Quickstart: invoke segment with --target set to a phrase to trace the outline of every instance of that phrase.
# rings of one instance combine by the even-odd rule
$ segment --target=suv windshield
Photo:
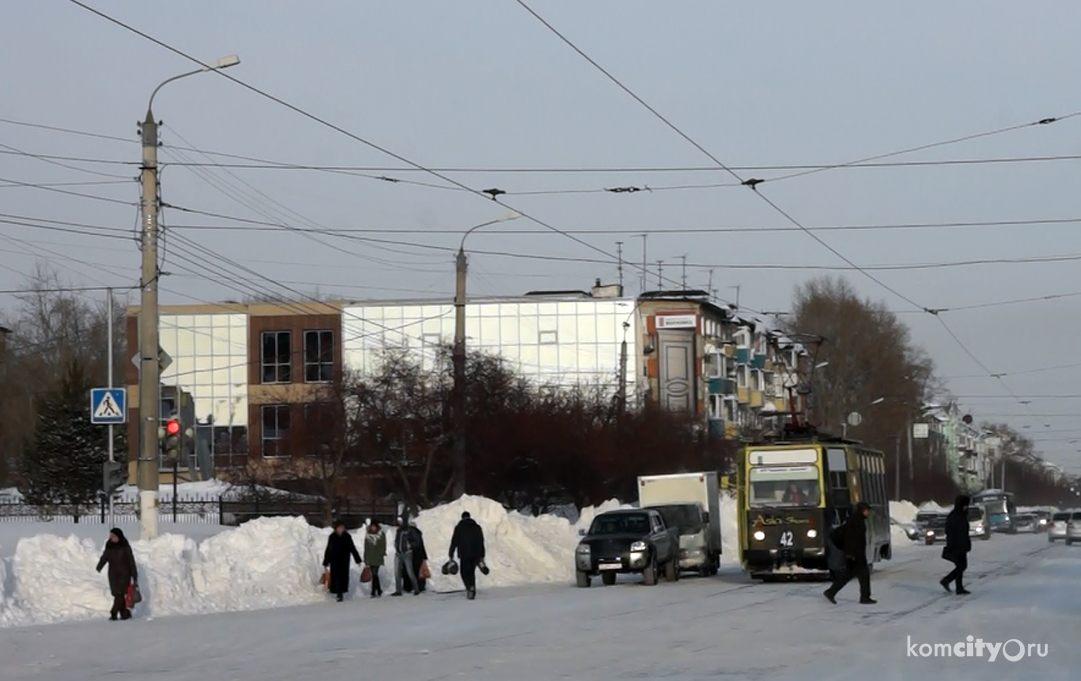
[[[1070,513],[1057,513],[1053,515],[1053,520],[1057,522],[1064,521],[1069,521]]]
[[[969,521],[980,521],[983,517],[983,513],[982,509],[978,508],[974,508],[970,507],[968,511],[968,517]]]
[[[677,528],[682,533],[694,533],[699,531],[703,524],[701,508],[695,504],[672,504],[661,506],[654,506],[664,519],[667,526]]]
[[[647,514],[623,514],[601,515],[594,519],[589,534],[594,535],[627,534],[636,534],[645,535],[650,533],[650,526]]]
[[[945,527],[946,523],[946,515],[937,515],[929,520],[928,525],[932,528],[936,528]]]

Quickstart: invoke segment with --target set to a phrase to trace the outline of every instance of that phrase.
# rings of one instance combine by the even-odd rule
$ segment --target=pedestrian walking
[[[860,502],[855,510],[838,530],[831,534],[831,539],[843,553],[845,565],[844,569],[838,573],[832,585],[823,594],[832,603],[836,604],[835,596],[854,577],[859,581],[861,604],[873,604],[877,602],[871,598],[870,575],[866,552],[867,542],[867,530],[866,521],[870,513],[870,506],[865,502]]]
[[[950,592],[950,583],[954,582],[956,586],[955,594],[964,595],[971,593],[963,586],[963,579],[964,573],[967,568],[967,556],[972,547],[969,531],[968,510],[970,503],[970,497],[966,495],[959,495],[955,500],[954,509],[948,514],[945,527],[946,537],[946,545],[941,553],[943,558],[954,563],[954,569],[939,582],[946,591]]]
[[[467,598],[472,601],[476,596],[476,569],[484,567],[485,551],[484,535],[481,527],[471,516],[469,512],[463,512],[460,520],[453,533],[449,551],[449,558],[453,561],[457,552],[461,578],[466,590]]]
[[[128,603],[129,589],[137,589],[138,572],[130,544],[120,529],[114,527],[110,532],[109,537],[95,571],[100,572],[108,564],[108,577],[113,603],[110,613],[110,621],[131,619],[131,611]]]
[[[345,594],[349,591],[350,558],[352,557],[359,565],[362,561],[352,537],[346,530],[345,523],[339,520],[334,524],[334,530],[329,537],[324,555],[323,567],[329,570],[328,588],[331,593],[336,595],[338,602],[343,602]]]
[[[395,576],[396,588],[392,596],[402,596],[404,579],[408,578],[413,595],[420,595],[419,571],[416,565],[417,553],[423,550],[423,546],[419,531],[409,523],[408,515],[404,513],[398,519],[398,526],[395,538]]]
[[[380,578],[380,571],[385,562],[387,550],[386,536],[381,526],[374,519],[368,526],[364,544],[363,560],[371,575],[371,598],[377,598],[383,595]]]

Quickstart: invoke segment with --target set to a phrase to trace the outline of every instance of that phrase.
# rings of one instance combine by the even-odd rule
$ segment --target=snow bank
[[[15,488],[2,488],[0,491],[0,502],[7,502],[12,503],[22,501],[22,494]]]
[[[904,524],[914,524],[916,516],[920,510],[914,503],[907,501],[889,501],[889,513],[892,520]]]
[[[720,500],[720,513],[722,540],[722,551],[721,562],[722,566],[740,566],[739,525],[739,512],[737,499],[734,494],[722,493]]]

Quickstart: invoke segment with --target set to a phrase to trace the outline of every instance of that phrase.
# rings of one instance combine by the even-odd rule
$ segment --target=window
[[[304,332],[304,341],[305,349],[304,362],[305,382],[310,383],[328,382],[333,380],[334,354],[334,335],[332,331],[326,330],[310,330]]]
[[[549,331],[539,331],[539,344],[544,345],[553,345],[558,344],[558,340],[557,331],[553,330]]]
[[[738,387],[743,388],[748,387],[750,379],[749,377],[750,371],[746,365],[741,365],[737,371],[738,379]]]
[[[290,424],[290,405],[267,405],[261,407],[262,427],[261,431],[262,451],[263,456],[269,458],[283,456],[285,452],[281,451],[281,444],[289,430]]]
[[[262,335],[262,346],[261,365],[262,371],[261,380],[262,384],[278,384],[291,382],[291,335],[289,331],[264,331]]]
[[[759,391],[763,389],[762,380],[762,373],[758,370],[753,370],[751,373],[751,388],[756,391]]]

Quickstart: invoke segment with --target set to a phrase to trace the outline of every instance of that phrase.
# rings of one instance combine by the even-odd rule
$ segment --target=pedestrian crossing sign
[[[126,423],[126,390],[122,388],[96,388],[91,390],[91,423],[95,425],[113,425]]]

